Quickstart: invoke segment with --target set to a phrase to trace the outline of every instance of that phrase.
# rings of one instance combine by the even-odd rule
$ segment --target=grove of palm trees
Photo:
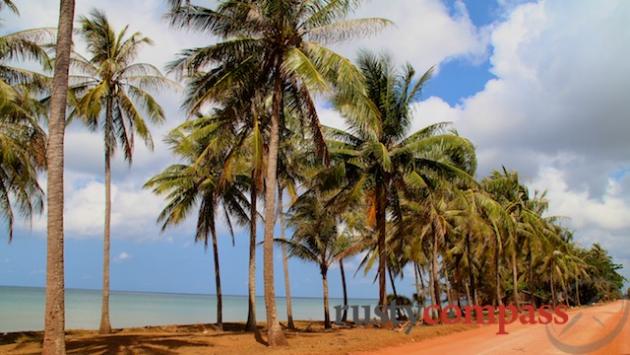
[[[118,207],[112,203],[112,161],[121,158],[132,167],[136,137],[149,149],[159,144],[167,145],[174,157],[165,169],[154,172],[143,187],[163,199],[162,211],[155,219],[162,231],[192,219],[196,229],[188,231],[192,239],[212,251],[212,285],[216,291],[216,327],[224,329],[222,282],[228,275],[218,240],[234,237],[236,229],[248,232],[248,260],[238,261],[247,274],[248,310],[243,309],[244,329],[269,347],[289,345],[285,332],[295,330],[291,293],[292,281],[300,277],[291,270],[288,257],[305,261],[319,272],[325,329],[335,328],[329,296],[329,275],[340,272],[345,303],[353,274],[369,278],[376,285],[378,306],[415,301],[419,304],[577,306],[620,299],[625,280],[619,266],[598,242],[587,248],[576,242],[564,216],[551,216],[546,191],[533,191],[506,160],[487,176],[478,175],[476,143],[459,134],[453,122],[439,122],[414,130],[414,107],[437,69],[396,64],[405,59],[378,49],[362,50],[349,59],[334,50],[336,44],[372,36],[395,24],[384,18],[353,18],[362,0],[225,0],[214,2],[167,0],[165,18],[171,27],[207,35],[207,44],[173,53],[172,61],[163,68],[137,61],[138,55],[153,43],[149,33],[141,33],[132,25],[116,29],[103,9],[74,16],[74,0],[62,0],[58,29],[29,29],[0,35],[0,210],[10,242],[16,220],[46,213],[48,238],[44,354],[64,354],[64,132],[67,126],[84,125],[103,143],[105,194],[104,202],[102,300],[99,333],[115,334],[116,321],[110,317],[110,281],[111,215]],[[162,138],[150,133],[167,119],[158,94],[182,95],[179,125]],[[342,117],[344,129],[322,125],[317,102],[324,100]],[[0,16],[19,16],[19,3],[1,0]],[[265,324],[256,318],[256,292],[264,294]],[[262,253],[262,290],[256,290],[256,253]],[[286,312],[276,304],[277,296],[286,296],[287,322],[281,322]],[[414,284],[414,294],[396,292],[401,283]],[[275,280],[285,279],[285,294],[275,291]],[[273,272],[281,251],[283,276]],[[357,260],[357,268],[348,269],[348,260]],[[220,223],[229,225],[224,236]]]

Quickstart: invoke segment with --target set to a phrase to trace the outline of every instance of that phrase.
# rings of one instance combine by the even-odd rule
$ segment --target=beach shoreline
[[[374,326],[335,326],[330,330],[325,330],[321,321],[296,321],[296,331],[284,329],[290,346],[279,349],[270,349],[262,342],[257,341],[253,334],[244,331],[244,323],[226,323],[222,331],[210,324],[151,326],[115,329],[112,335],[99,335],[96,330],[70,330],[66,332],[67,354],[103,354],[118,353],[151,354],[245,354],[275,353],[286,354],[350,353],[360,351],[370,351],[424,340],[475,328],[474,326],[456,325],[416,326],[408,336],[402,329],[392,330],[380,329]],[[5,333],[0,335],[0,354],[40,354],[43,332],[39,331]],[[264,335],[264,322],[260,322],[259,328]]]

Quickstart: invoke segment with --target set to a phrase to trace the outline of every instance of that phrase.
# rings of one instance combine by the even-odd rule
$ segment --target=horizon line
[[[209,293],[183,292],[154,291],[145,291],[123,290],[116,290],[112,289],[110,292],[124,293],[147,294],[181,295],[198,296],[216,296],[216,293]],[[45,289],[45,287],[41,286],[6,285],[0,283],[0,287],[15,288],[20,288]],[[102,289],[88,288],[65,287],[64,290],[89,291],[102,291]],[[321,299],[321,297],[313,296],[292,296],[291,299]],[[359,300],[366,300],[379,301],[375,298],[356,297],[348,297],[348,299]],[[243,297],[248,297],[248,294],[222,294],[222,296]],[[275,298],[287,299],[285,296],[276,295]],[[343,299],[343,297],[329,297],[332,299]],[[264,295],[257,295],[254,297],[260,297],[264,298]]]

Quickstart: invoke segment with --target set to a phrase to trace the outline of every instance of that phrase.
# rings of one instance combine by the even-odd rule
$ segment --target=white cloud
[[[113,258],[113,261],[118,263],[123,262],[131,258],[131,255],[124,251],[122,252]]]
[[[529,186],[540,191],[546,190],[548,198],[551,202],[549,214],[553,215],[571,217],[570,224],[578,230],[587,227],[596,227],[604,230],[613,231],[630,228],[630,205],[624,199],[622,194],[629,191],[622,191],[618,182],[613,179],[609,179],[606,191],[602,196],[597,198],[590,196],[589,191],[585,189],[571,188],[567,183],[565,177],[566,173],[556,168],[550,167],[543,167],[539,174]]]
[[[112,183],[112,213],[111,218],[112,238],[120,238],[140,240],[159,238],[160,233],[156,220],[164,204],[161,198],[135,184]],[[87,238],[102,237],[104,224],[105,188],[104,183],[96,177],[90,175],[69,173],[65,177],[64,228],[67,236],[71,238]],[[34,219],[33,226],[34,231],[42,232],[46,230],[45,213]],[[43,181],[42,186],[47,182]]]
[[[139,60],[149,62],[161,67],[173,58],[175,54],[179,49],[207,42],[207,37],[171,28],[168,22],[164,17],[166,10],[166,0],[144,0],[122,1],[100,0],[76,1],[76,20],[83,16],[87,16],[92,9],[98,9],[104,11],[108,16],[110,23],[119,30],[129,23],[131,33],[138,31],[149,37],[156,43],[152,46],[147,46],[139,55]],[[21,17],[11,16],[6,16],[6,27],[13,29],[48,27],[56,27],[58,18],[59,1],[41,0],[17,0],[15,2],[21,13]],[[76,37],[78,44],[77,48],[81,50],[80,37]],[[186,41],[181,41],[184,36]]]
[[[576,239],[586,246],[599,241],[618,259],[628,264],[630,245],[630,189],[624,187],[613,175],[630,167],[630,141],[626,138],[630,128],[627,94],[630,90],[630,67],[626,64],[630,51],[630,28],[626,25],[630,14],[630,2],[620,0],[601,2],[549,0],[524,4],[509,4],[504,21],[493,25],[490,35],[492,73],[497,77],[486,83],[484,89],[452,107],[441,98],[433,97],[416,104],[415,128],[437,121],[453,121],[461,134],[471,139],[477,145],[481,176],[502,165],[521,171],[521,177],[535,189],[548,190],[550,213],[569,217],[569,227],[575,228]]]
[[[476,28],[470,19],[465,6],[461,1],[456,1],[454,5],[455,11],[451,13],[444,2],[435,0],[396,0],[394,1],[373,1],[367,2],[352,16],[357,18],[368,17],[379,17],[388,19],[394,22],[392,26],[373,38],[353,41],[342,46],[342,52],[353,59],[356,54],[356,50],[360,48],[388,51],[398,61],[412,63],[420,72],[434,65],[438,65],[446,59],[458,56],[466,56],[472,59],[478,59],[485,56],[487,45],[486,30]]]
[[[624,45],[630,37],[630,28],[625,24],[630,12],[630,3],[623,1],[609,1],[606,5],[590,2],[577,2],[545,1],[518,6],[501,24],[496,24],[491,34],[493,53],[491,57],[492,72],[498,77],[488,82],[483,90],[452,107],[439,98],[432,98],[418,104],[419,119],[435,121],[446,119],[455,121],[460,132],[473,140],[481,150],[499,148],[505,152],[503,161],[481,162],[494,165],[511,162],[515,150],[528,151],[553,156],[560,154],[575,154],[588,159],[604,161],[626,161],[630,143],[625,134],[630,130],[625,94],[630,90],[630,69],[625,60],[630,54],[630,46]]]

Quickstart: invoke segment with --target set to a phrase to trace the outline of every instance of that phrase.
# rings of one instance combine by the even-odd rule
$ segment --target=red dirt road
[[[614,355],[630,354],[630,301],[619,301],[612,303],[569,311],[569,321],[563,325],[552,325],[547,330],[545,325],[523,325],[518,322],[506,326],[509,335],[496,335],[498,325],[482,326],[476,329],[440,337],[417,343],[383,349],[372,354],[392,355],[397,354],[437,354],[441,355],[464,354],[488,355],[493,354],[556,354],[579,353]]]

